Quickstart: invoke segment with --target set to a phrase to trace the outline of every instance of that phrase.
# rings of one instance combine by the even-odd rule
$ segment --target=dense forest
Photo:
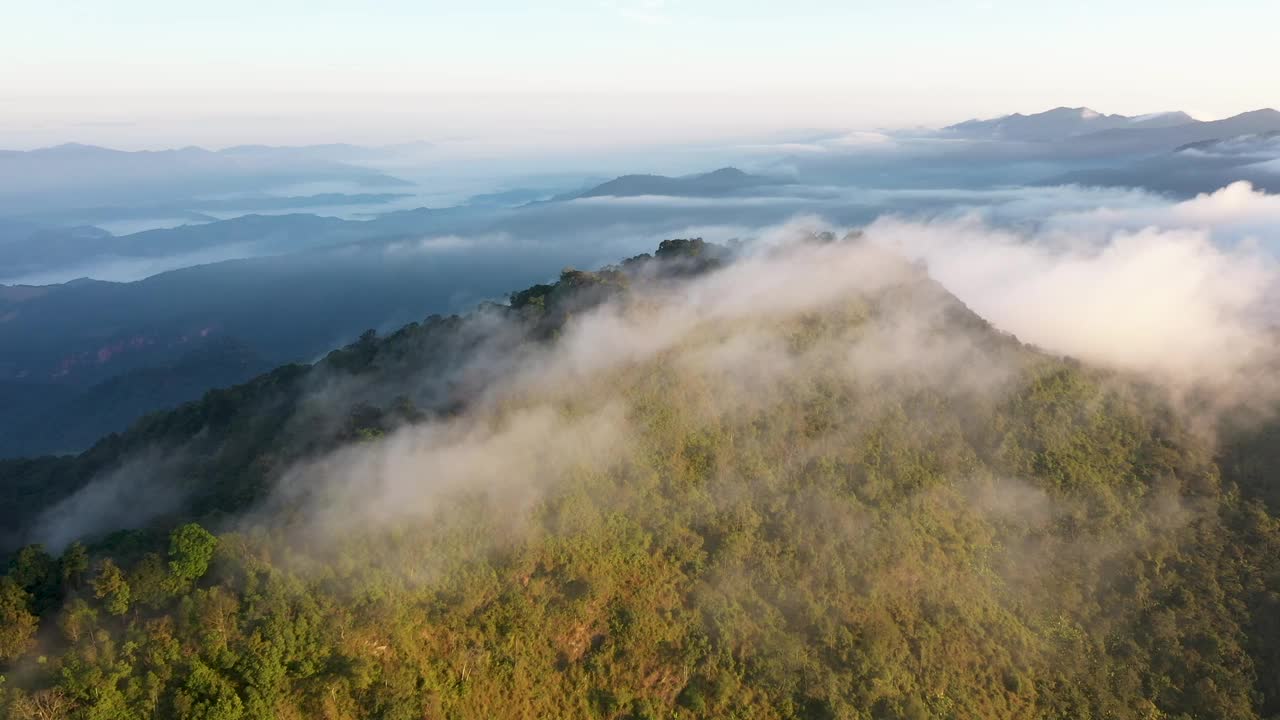
[[[464,316],[432,317],[381,338],[371,332],[313,365],[291,365],[143,420],[80,455],[0,462],[0,545],[8,569],[0,585],[0,715],[17,720],[159,718],[223,720],[327,718],[930,718],[1280,718],[1280,495],[1272,484],[1280,432],[1264,419],[1229,423],[1194,411],[1158,383],[1049,355],[991,327],[916,267],[857,238],[822,236],[749,253],[692,240],[665,241],[656,252],[592,272],[572,270]]]

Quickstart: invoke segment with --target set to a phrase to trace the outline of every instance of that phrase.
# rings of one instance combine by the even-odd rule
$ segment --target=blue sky
[[[238,142],[292,131],[305,139],[404,140],[439,134],[498,134],[523,127],[573,129],[601,142],[641,135],[657,139],[768,132],[790,127],[874,127],[945,123],[971,117],[1085,104],[1102,111],[1137,113],[1177,108],[1211,118],[1280,103],[1274,36],[1280,22],[1278,0],[1109,0],[930,0],[868,1],[580,0],[535,3],[488,0],[448,3],[425,0],[227,0],[196,3],[177,0],[3,0],[5,21],[0,27],[0,147],[57,139],[112,140],[117,144]]]

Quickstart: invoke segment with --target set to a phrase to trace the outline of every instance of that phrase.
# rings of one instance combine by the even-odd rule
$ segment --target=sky
[[[77,140],[131,148],[198,144],[216,146],[248,142],[396,142],[478,137],[513,145],[604,145],[635,142],[691,142],[804,128],[873,128],[927,125],[1070,105],[1131,114],[1181,109],[1205,120],[1280,103],[1273,35],[1280,22],[1277,0],[895,0],[549,0],[545,2],[400,0],[226,0],[198,3],[187,0],[0,0],[0,147],[23,148]]]

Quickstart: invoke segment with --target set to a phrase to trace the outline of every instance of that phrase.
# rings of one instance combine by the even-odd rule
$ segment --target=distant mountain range
[[[291,251],[339,240],[339,231],[349,226],[340,219],[307,214],[285,215],[247,215],[223,221],[152,230],[120,236],[89,226],[62,228],[34,228],[17,225],[6,234],[4,224],[0,220],[0,239],[8,235],[6,242],[0,242],[0,278],[17,277],[67,267],[89,267],[97,262],[109,260],[138,260],[196,254],[216,248],[225,248],[235,257],[231,249],[239,247],[239,257]]]
[[[555,200],[601,197],[630,197],[651,195],[696,197],[728,195],[761,187],[783,184],[782,180],[748,173],[736,168],[726,167],[711,172],[677,177],[647,174],[624,175],[594,187],[584,192],[557,196]]]
[[[1080,149],[1134,152],[1170,151],[1189,144],[1222,140],[1239,136],[1280,132],[1280,111],[1269,109],[1255,110],[1217,121],[1199,121],[1183,112],[1169,112],[1138,116],[1106,115],[1087,108],[1060,108],[1030,115],[1014,114],[988,120],[972,120],[943,128],[943,134],[973,139],[1046,143],[1065,143]]]
[[[1015,114],[987,120],[972,120],[937,130],[893,133],[892,142],[873,149],[828,145],[782,158],[779,163],[802,184],[900,189],[979,188],[1072,183],[1143,188],[1182,195],[1211,191],[1237,180],[1247,180],[1264,189],[1280,191],[1280,154],[1264,140],[1280,130],[1280,110],[1261,109],[1214,121],[1199,121],[1180,111],[1133,116],[1103,114],[1087,108],[1062,108],[1029,115]],[[1223,157],[1207,159],[1204,148],[1247,147],[1254,157],[1236,151],[1216,152]]]
[[[1239,179],[1280,193],[1280,111],[1262,110],[1204,123],[1179,112],[1131,117],[1060,107],[1049,112],[959,123],[940,132],[967,142],[924,142],[903,152],[847,150],[789,158],[787,178],[728,167],[692,175],[631,174],[547,198],[555,191],[512,189],[481,195],[458,207],[395,211],[367,220],[345,220],[308,214],[248,215],[217,221],[199,211],[264,210],[399,199],[396,193],[254,195],[282,180],[328,177],[395,186],[400,181],[358,163],[430,149],[422,145],[375,148],[335,145],[288,148],[260,146],[130,153],[73,145],[23,153],[0,153],[0,280],[58,270],[57,280],[91,274],[95,262],[141,261],[140,282],[114,283],[85,280],[39,287],[0,286],[0,406],[33,410],[0,422],[1,453],[68,450],[143,413],[196,395],[200,388],[233,382],[250,368],[313,357],[365,329],[473,304],[515,285],[541,281],[571,262],[599,260],[601,228],[621,225],[651,233],[705,225],[761,227],[811,209],[836,222],[859,224],[881,210],[852,203],[589,202],[596,199],[646,196],[716,198],[802,195],[813,188],[860,187],[982,188],[994,185],[1069,183],[1141,187],[1182,196],[1216,189]],[[169,211],[198,224],[115,236],[84,221],[73,208],[87,208],[106,217]],[[28,178],[32,189],[47,183],[51,207],[23,204],[20,217],[3,209]],[[23,434],[12,423],[31,421],[37,408],[45,431]],[[221,184],[235,188],[236,197],[202,193]],[[200,353],[212,341],[231,351]],[[80,185],[60,190],[58,176]],[[45,224],[45,210],[60,226]]]
[[[1248,135],[1222,140],[1187,145],[1179,150],[1179,155],[1199,157],[1214,162],[1238,163],[1240,168],[1255,177],[1250,178],[1256,187],[1272,193],[1280,193],[1280,130],[1254,135]]]
[[[411,197],[409,193],[318,193],[310,195],[248,195],[228,197],[196,198],[165,204],[123,207],[106,206],[66,209],[44,214],[36,213],[16,218],[34,224],[49,226],[88,225],[133,219],[173,218],[197,222],[208,222],[220,219],[206,213],[252,213],[362,205],[380,205]]]
[[[144,233],[116,240],[184,246],[243,234],[279,244],[282,251],[293,243],[335,242],[342,237],[359,240],[326,248],[306,247],[296,252],[200,265],[158,274],[138,282],[120,283],[84,279],[53,286],[0,286],[0,456],[76,450],[105,432],[125,427],[143,413],[197,397],[204,389],[236,382],[282,362],[309,361],[365,329],[393,326],[437,312],[468,308],[487,298],[501,297],[514,279],[527,285],[553,276],[567,264],[589,260],[599,252],[589,245],[550,252],[539,243],[443,246],[420,250],[421,234],[391,234],[395,228],[423,228],[431,219],[429,211],[397,213],[376,222],[356,222],[310,216],[249,216],[221,222]],[[39,423],[40,431],[21,429]]]
[[[1031,115],[1017,113],[987,120],[971,120],[947,127],[942,130],[949,134],[982,139],[1042,142],[1060,140],[1089,133],[1118,129],[1146,129],[1171,127],[1197,122],[1185,112],[1166,112],[1140,116],[1106,115],[1085,107],[1072,108],[1060,107]]]
[[[192,395],[196,388],[226,384],[237,368],[311,359],[364,330],[472,305],[516,285],[540,282],[568,265],[600,262],[601,245],[591,240],[601,225],[627,221],[638,227],[684,228],[702,219],[764,223],[777,220],[777,208],[612,206],[600,203],[536,202],[515,207],[482,203],[453,208],[396,211],[362,222],[306,214],[258,215],[116,236],[91,227],[50,230],[21,220],[0,220],[0,231],[25,240],[0,243],[0,263],[7,271],[24,263],[53,265],[103,257],[162,258],[176,254],[238,247],[242,259],[199,264],[124,283],[84,279],[55,285],[0,287],[0,405],[33,409],[10,423],[32,419],[40,408],[42,428],[65,427],[57,432],[21,433],[0,423],[0,456],[75,449],[78,441],[126,424],[142,412],[168,406]],[[611,193],[733,195],[780,181],[731,169],[683,177],[628,176],[573,195],[596,198]],[[253,362],[193,362],[187,357],[204,343],[222,340],[246,349]],[[173,392],[149,392],[147,383],[159,383]],[[112,398],[92,411],[85,404]]]
[[[107,433],[123,431],[138,418],[157,409],[168,408],[198,398],[211,388],[239,383],[269,369],[272,365],[246,345],[232,338],[215,336],[196,343],[193,348],[170,362],[151,367],[136,368],[87,387],[49,382],[31,383],[0,381],[0,457],[34,453],[41,454],[79,451]]]
[[[1076,184],[1093,186],[1136,187],[1181,196],[1209,192],[1241,180],[1250,182],[1258,189],[1269,192],[1280,192],[1280,110],[1262,109],[1215,121],[1196,121],[1164,127],[1130,127],[1114,128],[1071,137],[1047,144],[1061,149],[1064,156],[1083,160],[1083,167],[1048,175],[1036,182],[1041,185]]]
[[[374,146],[366,146],[342,143],[295,146],[244,145],[229,147],[215,152],[224,156],[249,159],[300,162],[328,162],[358,165],[395,164],[406,159],[416,159],[434,149],[433,143],[415,142]]]
[[[1190,143],[1178,148],[1176,152],[1185,152],[1225,156],[1242,156],[1262,160],[1275,159],[1280,153],[1280,129],[1257,134],[1223,139],[1215,139]]]
[[[1077,139],[1077,143],[1096,151],[1105,150],[1131,152],[1158,151],[1171,151],[1189,144],[1270,133],[1280,131],[1280,111],[1272,109],[1262,109],[1215,121],[1196,121],[1172,126],[1155,128],[1117,128],[1089,134]]]
[[[357,186],[386,188],[405,187],[410,183],[377,170],[337,158],[358,158],[354,149],[342,152],[331,146],[292,148],[234,148],[219,152],[195,147],[168,150],[128,152],[75,143],[28,151],[0,151],[0,214],[21,214],[100,206],[143,206],[166,205],[196,197],[259,192],[297,183],[338,182]]]

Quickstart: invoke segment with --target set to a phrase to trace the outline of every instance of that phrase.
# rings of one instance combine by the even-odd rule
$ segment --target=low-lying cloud
[[[1046,210],[1036,222],[993,220],[991,215],[953,212],[884,217],[860,228],[833,226],[819,214],[768,227],[720,226],[708,228],[743,239],[733,263],[692,280],[638,279],[642,289],[573,315],[553,343],[519,343],[520,330],[497,316],[481,314],[463,322],[478,334],[503,340],[476,344],[456,365],[404,368],[368,379],[327,387],[299,405],[317,417],[361,397],[380,403],[403,393],[450,409],[449,414],[393,430],[387,437],[304,462],[284,473],[274,502],[297,508],[317,528],[360,527],[428,517],[457,493],[495,493],[515,518],[559,477],[601,471],[637,451],[637,417],[625,394],[633,372],[657,363],[716,390],[700,409],[715,423],[786,400],[789,388],[822,376],[849,397],[874,399],[903,386],[925,387],[951,397],[990,402],[1020,370],[1026,354],[992,346],[991,333],[963,318],[943,288],[996,327],[1038,347],[1183,388],[1203,388],[1234,400],[1251,393],[1266,402],[1274,398],[1266,371],[1274,357],[1272,300],[1277,278],[1276,261],[1248,242],[1218,240],[1246,220],[1266,233],[1274,196],[1236,186],[1184,203],[1157,201],[1142,193],[1118,193],[1121,202],[1086,217],[1076,208],[1099,190],[1059,189],[1066,210],[1054,212],[1053,193],[1037,190],[1029,196]],[[53,546],[119,523],[128,503],[112,500],[133,486],[128,471],[95,484],[48,513],[38,537]],[[811,346],[793,331],[813,322],[824,328]],[[849,323],[843,331],[822,325],[826,317]],[[1023,202],[1029,195],[1007,190],[1007,202]],[[940,285],[922,282],[922,266]],[[878,320],[869,325],[860,321],[873,311]],[[876,294],[891,300],[867,303]]]
[[[152,520],[178,508],[184,496],[183,465],[185,455],[181,452],[163,452],[154,448],[132,456],[120,465],[94,478],[78,491],[40,514],[33,528],[31,542],[40,543],[54,552],[59,552],[76,539],[116,530],[142,527]]]
[[[1016,354],[992,350],[983,334],[959,325],[944,288],[996,327],[1036,346],[1180,389],[1205,389],[1236,401],[1250,393],[1272,399],[1264,371],[1274,356],[1272,298],[1277,279],[1276,261],[1236,234],[1245,224],[1267,232],[1276,198],[1241,184],[1178,204],[1136,191],[1115,193],[1079,188],[1004,193],[1006,202],[1045,208],[1038,222],[996,222],[980,213],[883,217],[861,228],[835,228],[818,215],[801,216],[776,227],[717,229],[744,233],[738,257],[724,269],[690,280],[662,283],[574,316],[553,344],[508,351],[473,383],[466,410],[460,417],[406,427],[381,442],[347,449],[289,472],[282,485],[284,497],[333,523],[368,512],[381,522],[431,513],[445,496],[462,491],[492,491],[525,507],[554,479],[580,470],[599,471],[634,451],[638,429],[624,387],[630,369],[657,362],[713,384],[718,394],[704,409],[712,423],[782,401],[787,385],[841,370],[841,383],[887,393],[904,382],[969,399],[997,397],[1024,361]],[[898,292],[878,311],[880,319],[797,352],[785,328],[802,318],[847,313],[854,298]],[[812,242],[823,233],[836,238],[859,232],[846,241]],[[941,285],[919,283],[920,265]],[[1091,201],[1103,209],[1080,212]]]
[[[1224,382],[1251,364],[1271,345],[1271,329],[1276,319],[1269,306],[1277,278],[1276,260],[1247,247],[1224,248],[1214,243],[1210,231],[1150,228],[1137,231],[1115,231],[1101,246],[1093,242],[1067,243],[1060,234],[1036,235],[994,228],[979,221],[916,222],[887,217],[867,227],[868,238],[926,262],[932,274],[982,316],[1022,339],[1053,351],[1128,370],[1149,371],[1181,380]]]
[[[1101,205],[1091,209],[1056,213],[1046,221],[1047,228],[1061,234],[1073,234],[1094,237],[1121,230],[1137,230],[1148,228],[1201,230],[1210,234],[1216,243],[1262,242],[1274,244],[1280,232],[1280,196],[1257,190],[1248,182],[1240,181],[1211,193],[1203,193],[1185,201],[1170,203],[1164,200],[1118,204],[1104,195]]]

